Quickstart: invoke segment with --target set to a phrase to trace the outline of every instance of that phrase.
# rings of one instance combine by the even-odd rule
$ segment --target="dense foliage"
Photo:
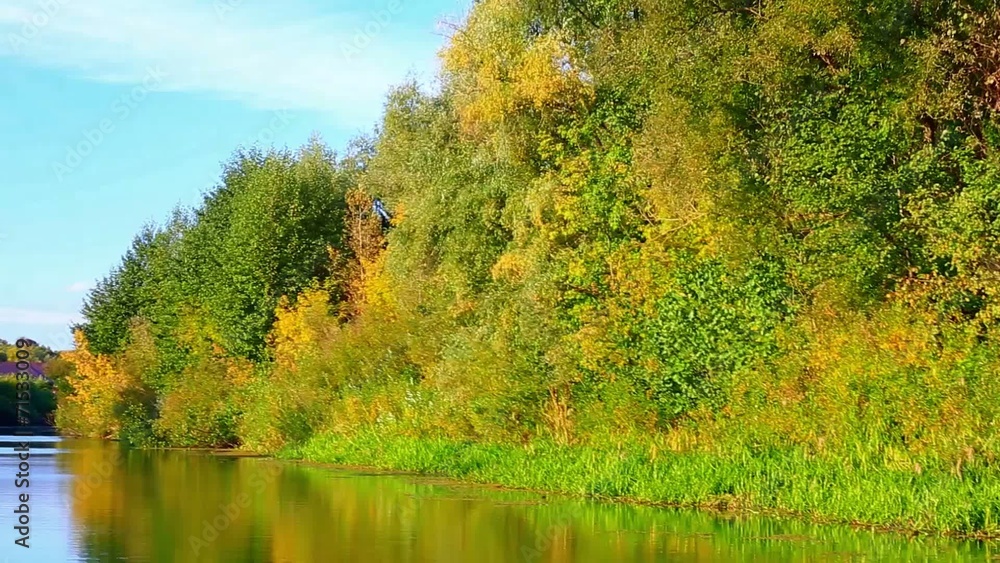
[[[482,0],[444,50],[440,87],[431,93],[409,83],[392,91],[377,133],[337,159],[315,140],[299,153],[238,153],[202,206],[140,234],[118,268],[90,294],[73,358],[78,368],[58,415],[63,426],[143,444],[234,445],[273,451],[320,434],[343,436],[376,431],[388,436],[515,444],[550,441],[562,446],[648,449],[742,457],[783,450],[808,459],[851,459],[861,470],[993,474],[997,461],[1000,271],[1000,129],[1000,18],[989,1],[887,0],[877,3],[750,0]],[[996,527],[994,506],[975,505],[959,527],[971,531]],[[381,197],[395,217],[385,238],[370,212],[371,198]]]
[[[47,426],[52,425],[56,409],[56,397],[50,385],[42,382],[31,382],[29,391],[30,395],[30,400],[19,408],[18,403],[18,382],[14,376],[0,377],[0,426],[15,427],[20,425],[19,417],[25,418],[28,424],[34,426]]]

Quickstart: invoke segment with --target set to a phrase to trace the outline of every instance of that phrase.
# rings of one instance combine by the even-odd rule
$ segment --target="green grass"
[[[862,466],[849,460],[809,458],[795,452],[772,452],[766,455],[735,454],[727,457],[704,454],[661,455],[653,462],[645,452],[607,450],[588,447],[562,447],[542,442],[526,447],[383,436],[368,431],[349,438],[327,434],[318,436],[303,445],[282,451],[278,457],[330,464],[364,466],[447,476],[475,482],[607,499],[691,507],[762,512],[832,523],[849,523],[902,532],[936,533],[963,537],[1000,537],[1000,474],[994,468],[970,468],[960,478],[943,471],[912,472]]]

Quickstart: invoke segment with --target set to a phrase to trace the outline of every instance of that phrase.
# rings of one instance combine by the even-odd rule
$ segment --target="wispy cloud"
[[[6,323],[27,325],[48,326],[66,326],[75,323],[80,322],[80,318],[77,314],[26,309],[0,307],[0,323]]]
[[[190,0],[4,0],[0,10],[0,57],[14,57],[30,64],[66,70],[84,79],[117,83],[138,83],[151,67],[162,68],[167,78],[161,89],[169,91],[198,92],[241,101],[258,108],[316,111],[328,114],[345,126],[368,126],[379,111],[386,87],[403,79],[412,69],[422,73],[430,68],[414,68],[414,59],[431,66],[438,41],[430,29],[410,29],[395,21],[417,0],[377,0],[358,10],[320,13],[294,1],[266,3],[218,0],[231,7],[220,13],[218,3]],[[59,9],[42,10],[41,5],[54,5]]]
[[[74,293],[78,293],[86,291],[90,288],[90,284],[86,282],[76,282],[67,287],[67,292]]]

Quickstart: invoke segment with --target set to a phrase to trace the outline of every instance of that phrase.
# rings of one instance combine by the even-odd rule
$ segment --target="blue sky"
[[[437,70],[436,54],[444,43],[448,21],[460,20],[470,0],[1,0],[0,5],[0,197],[0,250],[6,267],[0,281],[0,338],[30,337],[61,350],[72,346],[68,325],[76,320],[86,291],[115,265],[143,224],[166,219],[175,205],[194,206],[219,177],[220,165],[238,145],[299,146],[315,131],[335,150],[375,126],[388,88],[412,75],[429,84]]]

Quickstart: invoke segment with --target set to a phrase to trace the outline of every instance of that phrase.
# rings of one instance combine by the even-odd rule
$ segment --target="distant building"
[[[44,366],[42,363],[34,362],[30,362],[27,372],[32,379],[42,379],[51,383],[51,379],[46,376],[44,372]],[[8,361],[6,362],[0,362],[0,377],[10,376],[12,377],[17,375],[20,371],[17,367],[17,362]]]

